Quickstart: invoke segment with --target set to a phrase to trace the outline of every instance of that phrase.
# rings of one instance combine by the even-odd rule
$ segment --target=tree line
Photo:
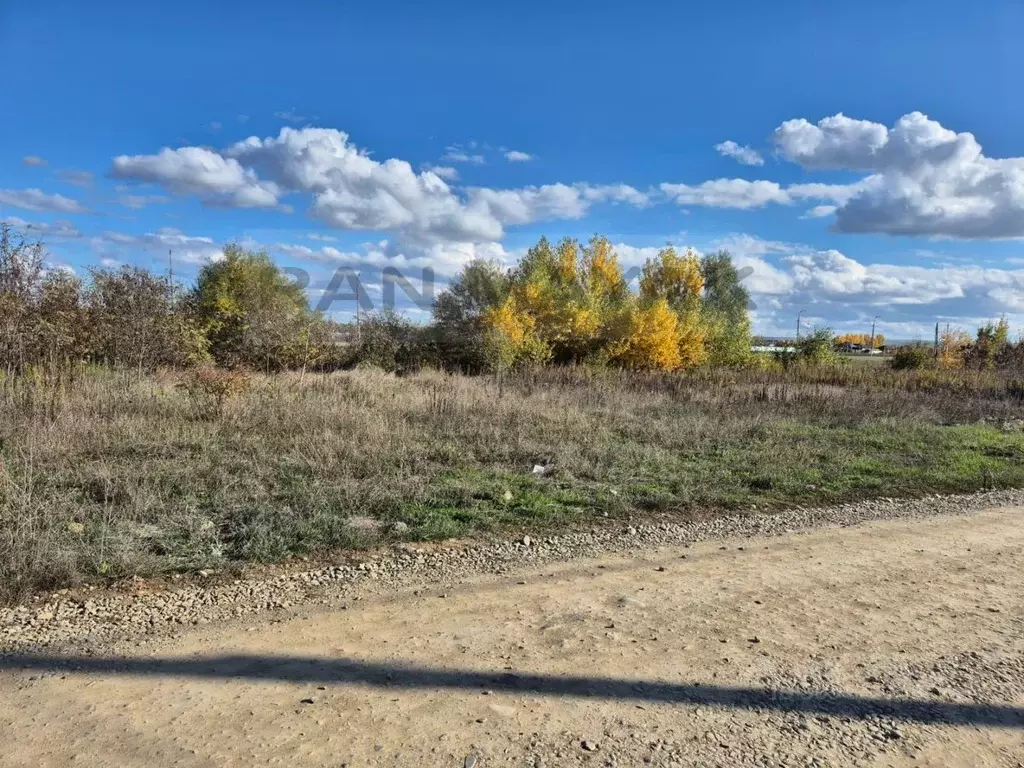
[[[9,226],[0,228],[0,369],[12,375],[42,369],[51,372],[74,371],[80,362],[148,371],[161,367],[190,367],[214,364],[228,368],[247,367],[264,371],[318,365],[333,348],[333,325],[309,308],[303,291],[283,274],[265,253],[253,253],[235,245],[226,246],[223,259],[204,266],[190,290],[141,267],[92,268],[84,279],[64,269],[46,269],[43,244],[15,238]]]
[[[589,364],[640,370],[676,371],[701,366],[820,364],[835,362],[835,342],[870,344],[870,338],[850,335],[836,339],[829,328],[817,329],[800,340],[795,357],[782,360],[752,353],[748,293],[728,252],[700,254],[667,246],[641,266],[634,291],[609,239],[596,235],[585,243],[567,237],[554,244],[543,237],[510,269],[492,261],[476,260],[466,265],[434,302],[431,322],[420,326],[389,309],[363,318],[358,326],[335,323],[310,308],[304,290],[281,271],[267,254],[228,244],[221,259],[204,265],[190,288],[138,266],[90,269],[84,278],[62,269],[46,269],[44,245],[16,238],[9,226],[0,226],[0,371],[18,375],[28,370],[73,371],[82,363],[148,371],[163,367],[217,367],[234,370],[336,369],[368,364],[400,373],[428,366],[470,373],[489,372],[522,365]],[[1023,366],[1024,345],[1010,342],[1005,320],[982,327],[974,338],[956,330],[946,333],[938,347],[902,347],[892,358],[893,368]]]
[[[838,346],[842,346],[846,345],[857,346],[866,349],[877,349],[885,346],[885,336],[880,333],[873,334],[863,333],[845,333],[835,337],[834,342]]]
[[[388,310],[364,318],[357,329],[334,323],[309,307],[304,291],[275,265],[267,254],[228,244],[221,259],[203,266],[189,289],[141,267],[91,268],[84,278],[62,269],[46,269],[44,245],[17,239],[8,226],[0,232],[0,364],[9,374],[35,367],[61,371],[82,362],[146,371],[161,367],[215,366],[270,371],[301,368],[331,368],[371,363],[397,372],[429,365],[468,372],[483,372],[524,364],[594,363],[632,368],[678,369],[699,365],[743,362],[750,354],[749,298],[727,252],[701,256],[667,247],[644,265],[637,293],[631,290],[614,249],[606,238],[596,236],[584,245],[567,237],[554,246],[544,237],[510,270],[483,259],[469,263],[434,303],[432,323],[421,327]]]

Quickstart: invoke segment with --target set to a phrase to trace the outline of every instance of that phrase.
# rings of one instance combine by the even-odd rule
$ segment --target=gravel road
[[[349,565],[290,570],[238,582],[122,585],[121,589],[68,592],[0,612],[0,765],[203,766],[267,764],[325,766],[832,766],[1024,766],[1024,493],[1002,492],[908,502],[880,501],[834,508],[594,530],[558,537],[400,548]]]

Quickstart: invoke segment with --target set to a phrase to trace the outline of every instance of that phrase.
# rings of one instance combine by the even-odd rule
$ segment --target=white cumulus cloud
[[[645,207],[649,202],[649,195],[625,184],[592,185],[588,184],[576,184],[575,187],[588,202],[613,202],[630,204],[636,207]]]
[[[48,194],[36,188],[30,189],[0,189],[0,203],[27,210],[40,212],[44,211],[75,214],[89,212],[77,201],[58,194]]]
[[[887,129],[882,125],[868,121],[851,119],[841,113],[820,120],[816,126],[801,118],[786,121],[774,131],[772,138],[781,155],[786,159],[808,168],[827,169],[870,169],[876,167],[875,163],[887,140]]]
[[[465,163],[475,165],[484,165],[486,161],[482,154],[475,153],[459,144],[446,147],[445,152],[441,158],[442,161],[458,163]]]
[[[772,138],[781,156],[810,170],[843,170],[868,172],[845,199],[831,198],[837,202],[835,229],[844,232],[867,232],[915,236],[939,236],[973,239],[1024,238],[1024,157],[988,158],[972,133],[951,131],[918,111],[902,116],[891,128],[875,122],[852,119],[840,114],[812,123],[804,119],[789,120],[776,129]]]
[[[223,258],[222,248],[210,237],[188,235],[176,228],[160,228],[155,231],[141,234],[130,234],[113,231],[107,231],[98,236],[90,238],[89,243],[93,251],[103,258],[118,261],[126,261],[137,255],[145,255],[155,260],[162,265],[167,265],[168,251],[172,251],[173,263],[178,264],[200,265]]]
[[[280,191],[275,184],[259,179],[253,170],[245,168],[235,159],[201,147],[183,147],[176,149],[165,148],[155,155],[118,156],[113,159],[112,174],[114,178],[159,184],[173,193],[181,195],[195,195],[210,204],[244,208],[277,208]]]
[[[139,210],[144,208],[151,204],[168,203],[168,197],[161,195],[145,195],[125,194],[117,196],[117,202],[124,207],[135,210]]]
[[[837,206],[833,205],[818,205],[806,211],[802,218],[820,218],[830,216],[837,210]]]
[[[451,166],[440,166],[427,163],[421,167],[421,170],[431,172],[448,182],[458,181],[460,177],[458,170]]]
[[[810,171],[840,171],[860,176],[853,181],[796,183],[785,187],[771,180],[718,179],[696,184],[661,183],[661,192],[679,204],[742,209],[759,208],[769,204],[788,205],[804,200],[821,201],[806,211],[802,218],[835,217],[833,228],[840,232],[979,239],[1024,238],[1024,157],[994,158],[986,156],[972,133],[951,131],[918,111],[901,116],[892,127],[839,114],[812,123],[803,118],[786,121],[774,131],[771,138],[779,157]],[[742,160],[755,158],[734,142],[724,142],[716,147],[721,153]]]
[[[729,179],[721,178],[693,186],[685,184],[661,183],[660,188],[663,193],[680,205],[694,205],[712,207],[746,209],[761,207],[769,203],[787,204],[791,201],[788,193],[776,182],[760,180]]]
[[[647,195],[625,184],[550,184],[512,189],[471,188],[463,190],[448,185],[455,171],[448,167],[415,170],[408,161],[393,158],[380,161],[352,143],[348,134],[334,129],[285,127],[274,137],[244,139],[221,151],[198,147],[162,150],[157,154],[114,158],[113,176],[158,184],[175,193],[195,195],[209,203],[239,207],[273,207],[285,194],[308,194],[313,218],[343,230],[390,232],[405,245],[421,248],[440,243],[494,243],[504,238],[506,226],[551,219],[575,219],[584,216],[592,205],[607,202],[641,206],[647,203]]]
[[[721,155],[732,158],[743,165],[754,166],[760,166],[764,164],[763,157],[754,149],[748,146],[742,146],[731,140],[727,140],[715,146],[715,148]]]
[[[81,237],[82,233],[72,222],[65,220],[58,220],[51,222],[30,222],[18,217],[6,217],[0,222],[7,225],[29,237],[44,237],[48,239],[76,239]]]
[[[923,256],[924,264],[866,263],[834,249],[818,249],[805,245],[766,240],[739,233],[716,242],[715,246],[730,250],[738,267],[751,266],[751,274],[743,280],[759,309],[756,319],[762,333],[777,329],[790,334],[797,310],[807,310],[810,322],[848,329],[879,314],[883,332],[892,337],[912,337],[933,327],[936,321],[970,329],[1004,314],[1023,323],[1024,269],[992,268],[944,263],[937,255]]]

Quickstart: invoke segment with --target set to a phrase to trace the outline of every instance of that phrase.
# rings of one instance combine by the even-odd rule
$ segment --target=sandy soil
[[[287,619],[206,627],[117,656],[0,658],[0,766],[244,766],[542,766],[717,765],[1024,766],[1024,507],[968,515],[824,529],[777,538],[718,541],[651,551],[643,559],[603,558],[468,580],[453,590],[371,595],[340,610],[301,609]]]

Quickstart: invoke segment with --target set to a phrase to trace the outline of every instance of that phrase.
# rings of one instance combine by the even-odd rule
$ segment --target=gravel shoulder
[[[1024,753],[1024,493],[997,493],[906,502],[887,501],[770,515],[741,515],[685,524],[663,523],[532,540],[466,543],[385,551],[358,564],[282,573],[264,579],[163,589],[140,583],[128,591],[68,593],[0,613],[0,730],[5,735],[0,765],[288,765],[533,766],[722,765],[1021,766]]]

